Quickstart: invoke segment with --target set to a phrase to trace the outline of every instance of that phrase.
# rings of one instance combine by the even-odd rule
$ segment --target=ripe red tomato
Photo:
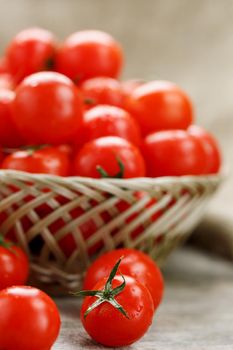
[[[84,281],[84,289],[88,290],[93,289],[95,284],[104,277],[108,277],[113,267],[122,256],[122,260],[120,265],[119,270],[123,275],[127,275],[132,277],[139,281],[142,284],[147,287],[152,297],[154,305],[154,310],[158,307],[161,302],[163,294],[164,288],[164,284],[162,275],[159,269],[154,261],[147,255],[137,250],[133,249],[122,248],[110,251],[97,258],[87,271]]]
[[[86,109],[91,108],[97,105],[102,104],[123,107],[125,98],[122,89],[120,82],[114,79],[106,77],[97,77],[99,78],[94,78],[87,80],[81,85],[81,89],[83,94],[84,99],[84,103],[86,107]]]
[[[94,309],[85,317],[84,315],[87,310],[97,299],[95,296],[87,296],[84,300],[81,310],[81,318],[83,325],[87,332],[94,340],[103,345],[112,347],[127,346],[137,341],[145,334],[152,322],[154,310],[152,298],[147,288],[135,279],[125,275],[125,288],[118,294],[115,297],[116,302],[121,305],[128,315],[128,318],[122,314],[119,310],[108,302],[104,302]],[[118,288],[122,283],[122,276],[117,275],[112,282],[112,288]],[[100,280],[93,288],[95,290],[103,290],[107,279],[105,278]]]
[[[0,348],[10,350],[49,350],[55,341],[59,333],[60,327],[60,317],[59,312],[55,304],[51,298],[43,292],[35,288],[24,286],[16,287],[18,286],[5,289],[0,292],[0,307],[1,311],[0,316]]]
[[[15,95],[14,91],[8,90],[1,90],[0,88],[0,142],[3,147],[19,147],[23,142],[19,134],[18,130],[17,130],[13,121],[12,112],[11,107],[12,109],[12,105]]]
[[[205,153],[199,141],[193,136],[182,130],[172,130],[168,131],[162,131],[146,136],[142,150],[146,164],[147,170],[147,175],[151,177],[168,176],[197,175],[203,174],[207,161]]]
[[[13,39],[9,45],[6,52],[6,56],[9,68],[9,70],[14,77],[15,81],[18,83],[24,78],[29,75],[43,70],[51,70],[55,54],[55,39],[52,33],[46,30],[39,28],[29,28],[18,33]]]
[[[192,104],[188,96],[176,85],[170,82],[164,81],[151,81],[153,82],[146,83],[133,90],[127,102],[127,108],[136,119],[141,127],[143,134],[146,135],[156,131],[174,129],[187,129],[193,120],[193,109]]]
[[[0,290],[15,285],[24,285],[27,281],[29,273],[29,262],[27,257],[20,247],[12,244],[8,241],[4,240],[5,239],[0,235]],[[1,342],[0,345],[1,347]]]
[[[221,155],[219,146],[216,139],[215,139],[213,135],[212,135],[202,128],[196,125],[193,125],[188,128],[188,133],[194,137],[198,140],[199,140],[204,149],[207,159],[206,167],[203,173],[206,174],[211,174],[218,173],[220,169],[221,165]]]
[[[91,78],[99,76],[106,76],[116,78],[119,74],[121,70],[123,58],[122,50],[118,43],[108,34],[104,32],[91,30],[77,32],[69,36],[64,42],[58,51],[56,59],[56,70],[66,75],[76,82],[79,82]]]
[[[13,119],[18,129],[26,141],[30,144],[59,144],[69,142],[77,133],[82,122],[82,102],[77,88],[70,79],[58,73],[52,72],[40,72],[27,77],[18,87],[16,91],[16,96],[13,105]]]
[[[137,124],[134,120],[129,113],[122,109],[117,107],[105,105],[100,105],[91,109],[84,114],[83,123],[83,131],[85,143],[100,137],[109,136],[118,136],[129,141],[137,146],[140,146],[141,142],[140,130]]]
[[[12,169],[32,173],[42,173],[61,176],[68,176],[70,172],[70,161],[68,156],[63,151],[58,149],[58,148],[46,146],[38,149],[32,149],[20,150],[13,153],[7,156],[3,161],[1,168],[4,169]]]
[[[87,143],[83,147],[78,153],[74,161],[74,167],[75,175],[87,177],[99,178],[104,177],[122,177],[124,178],[141,177],[145,176],[145,168],[144,161],[138,149],[130,143],[122,138],[109,136],[96,139]],[[99,173],[102,168],[102,174]],[[101,168],[99,172],[98,167]]]

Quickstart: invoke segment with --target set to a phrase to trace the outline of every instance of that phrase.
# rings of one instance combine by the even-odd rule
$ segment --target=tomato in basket
[[[187,129],[193,120],[193,107],[191,101],[184,91],[182,90],[175,84],[167,81],[153,81],[141,85],[133,90],[127,101],[127,108],[132,115],[138,122],[144,135],[162,130],[177,129]]]
[[[168,176],[197,175],[203,174],[207,164],[208,160],[203,148],[198,140],[187,132],[183,130],[171,130],[169,131],[164,131],[156,132],[147,136],[144,141],[142,152],[146,163],[147,171],[147,175],[151,177]]]
[[[125,110],[118,107],[106,105],[99,105],[84,113],[83,124],[83,140],[85,140],[85,143],[94,139],[106,136],[117,136],[127,140],[135,145],[139,147],[141,143],[141,137],[139,127],[134,119]]]
[[[16,95],[13,104],[13,119],[15,124],[25,141],[25,144],[52,144],[59,145],[59,144],[72,142],[73,138],[77,133],[82,123],[83,107],[80,92],[71,80],[63,75],[55,72],[40,72],[31,75],[24,79],[20,85],[16,88]]]
[[[32,173],[44,174],[48,174],[62,176],[69,176],[71,167],[70,160],[66,153],[60,149],[56,147],[42,146],[36,146],[34,147],[16,151],[6,156],[2,163],[1,168],[4,169],[9,169],[22,171]]]
[[[125,99],[120,82],[114,79],[107,77],[98,77],[87,80],[82,83],[80,87],[83,95],[83,100],[86,109],[88,109],[101,104],[123,107],[124,105]]]
[[[89,142],[80,150],[74,160],[75,166],[75,175],[97,178],[110,177],[126,178],[139,177],[143,177],[145,174],[145,168],[144,161],[139,150],[133,145],[127,141],[119,137],[112,137],[102,137]]]
[[[194,137],[200,142],[203,147],[207,158],[206,167],[203,172],[205,174],[211,174],[218,173],[220,169],[221,165],[221,154],[219,146],[216,139],[208,132],[202,128],[196,125],[193,125],[188,128],[188,133]]]
[[[10,73],[13,75],[15,81],[18,83],[24,78],[30,74],[45,70],[50,70],[53,68],[56,45],[56,41],[52,33],[47,30],[35,27],[26,29],[20,32],[13,38],[8,47],[6,51],[6,57]]]
[[[112,36],[104,32],[95,30],[86,30],[84,31],[80,31],[72,34],[63,42],[58,51],[56,58],[56,69],[57,71],[66,75],[74,81],[78,83],[84,80],[95,77],[103,76],[115,78],[119,76],[122,67],[123,57],[123,53],[120,46]]]

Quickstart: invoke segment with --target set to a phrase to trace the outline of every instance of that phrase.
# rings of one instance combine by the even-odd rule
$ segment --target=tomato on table
[[[9,287],[13,285],[24,285],[27,281],[29,274],[29,263],[27,255],[23,251],[22,249],[9,241],[4,239],[4,237],[0,235],[0,290]],[[1,341],[0,343],[0,349],[1,347]]]
[[[129,113],[122,109],[118,107],[106,105],[99,105],[89,110],[84,113],[83,122],[83,139],[87,142],[101,137],[108,136],[117,136],[127,140],[139,147],[141,143],[141,137],[139,128],[135,120],[131,117]]]
[[[0,88],[0,140],[1,146],[6,147],[18,147],[22,145],[23,141],[19,134],[19,133],[13,121],[12,112],[11,107],[12,109],[12,105],[15,95],[14,91],[3,89],[2,91]]]
[[[99,77],[93,78],[85,81],[80,86],[83,96],[85,107],[87,109],[91,108],[97,105],[103,104],[115,106],[122,107],[124,106],[125,98],[120,82],[114,79],[106,77]]]
[[[198,175],[203,174],[206,167],[207,161],[206,155],[203,148],[197,139],[183,130],[171,130],[169,131],[164,131],[156,132],[147,136],[144,141],[142,152],[145,160],[147,171],[147,176],[153,177],[166,176]]]
[[[221,165],[221,155],[220,148],[217,141],[212,134],[208,132],[204,129],[196,125],[191,125],[188,129],[188,133],[194,137],[200,142],[204,149],[204,151],[206,155],[207,161],[206,167],[203,173],[206,174],[214,174],[219,172]]]
[[[9,70],[17,83],[30,74],[45,70],[51,70],[53,63],[55,54],[56,46],[56,41],[52,33],[44,29],[38,28],[29,28],[22,31],[17,34],[10,43],[6,51],[6,57],[8,64]]]
[[[53,72],[39,72],[25,78],[16,90],[16,95],[13,104],[13,119],[20,133],[27,143],[32,144],[54,144],[69,143],[77,133],[82,123],[83,110],[81,97],[77,88],[71,80],[63,75]]]
[[[76,156],[74,160],[74,174],[80,176],[97,178],[108,177],[128,178],[137,177],[143,177],[145,174],[145,166],[144,161],[140,152],[134,145],[119,137],[108,136],[110,137],[102,137],[86,143]]]
[[[137,280],[142,284],[147,287],[152,297],[154,305],[154,309],[157,309],[162,299],[164,288],[164,284],[162,275],[159,269],[154,261],[147,255],[140,251],[133,249],[125,248],[113,250],[102,255],[93,262],[87,271],[84,280],[84,289],[93,289],[95,284],[101,279],[107,277],[110,273],[113,267],[120,258],[122,258],[122,260],[119,268],[119,272],[125,275],[131,276]]]
[[[154,309],[153,301],[150,293],[147,288],[138,281],[130,276],[116,275],[120,259],[113,268],[108,278],[104,278],[99,280],[90,291],[82,291],[74,294],[81,296],[86,296],[81,308],[81,319],[84,327],[89,335],[97,342],[106,346],[116,347],[129,345],[140,339],[146,332],[151,324],[153,319]]]
[[[60,176],[67,176],[70,174],[70,170],[71,166],[69,156],[61,150],[59,148],[46,146],[37,146],[34,148],[27,148],[29,149],[15,151],[15,152],[6,156],[2,163],[1,169],[9,169],[22,171],[32,173],[57,175]]]
[[[78,83],[87,79],[100,76],[105,76],[115,78],[119,76],[122,67],[123,59],[123,53],[121,48],[117,41],[110,35],[104,32],[95,30],[86,30],[73,33],[64,41],[58,51],[56,58],[56,69],[57,71],[66,75],[74,81]]]
[[[0,348],[8,350],[50,350],[59,333],[60,327],[60,316],[57,307],[51,298],[43,292],[35,288],[24,286],[16,286],[0,291],[0,307],[1,311],[0,316]]]
[[[162,130],[177,129],[187,129],[193,120],[193,107],[190,99],[185,92],[173,83],[166,81],[153,81],[141,85],[133,90],[127,101],[127,108],[132,115],[138,122],[144,135]]]

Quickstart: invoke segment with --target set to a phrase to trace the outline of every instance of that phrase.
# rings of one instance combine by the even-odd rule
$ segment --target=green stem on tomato
[[[119,157],[116,157],[116,160],[118,164],[119,168],[119,172],[112,176],[107,173],[104,169],[104,168],[98,165],[96,166],[96,170],[98,171],[102,178],[123,178],[124,176],[125,167],[123,163]]]
[[[32,145],[24,146],[17,148],[3,148],[3,152],[9,154],[11,154],[19,151],[23,151],[28,152],[28,155],[32,155],[35,151],[51,146],[48,144],[43,144],[39,145]]]
[[[127,318],[129,318],[128,314],[127,313],[123,307],[116,301],[115,297],[119,294],[124,290],[126,284],[124,276],[121,274],[123,280],[122,284],[115,288],[112,287],[112,282],[114,278],[115,277],[119,266],[121,262],[122,258],[120,258],[115,265],[110,273],[110,274],[103,290],[86,290],[80,291],[76,293],[71,293],[75,296],[93,296],[97,297],[97,299],[86,311],[84,315],[85,319],[89,313],[100,305],[105,302],[107,302],[117,309],[120,312]]]

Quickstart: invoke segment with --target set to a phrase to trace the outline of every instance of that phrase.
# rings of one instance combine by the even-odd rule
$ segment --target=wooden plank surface
[[[178,251],[171,256],[164,270],[166,282],[166,291],[164,300],[162,306],[155,316],[154,322],[150,330],[144,338],[130,347],[130,350],[227,350],[233,350],[233,265],[229,263],[206,256],[199,252],[187,248]],[[83,329],[79,319],[80,303],[77,299],[71,298],[61,298],[56,301],[62,313],[62,319],[63,323],[61,333],[58,341],[53,348],[53,350],[75,350],[79,349],[92,350],[104,348],[93,343]]]

